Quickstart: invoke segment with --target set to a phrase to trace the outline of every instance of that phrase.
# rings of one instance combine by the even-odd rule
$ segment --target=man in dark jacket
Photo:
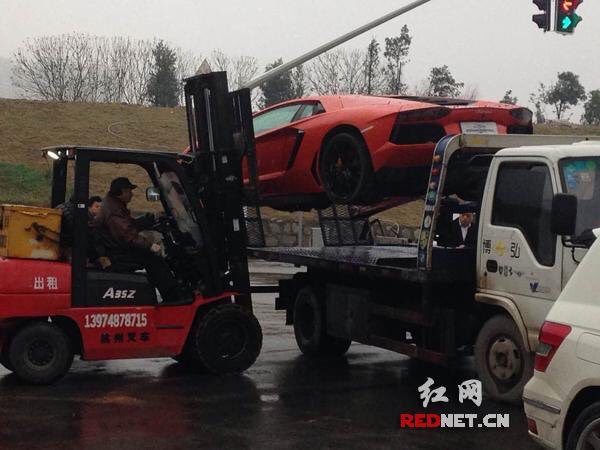
[[[112,180],[109,191],[102,204],[94,223],[102,233],[107,233],[118,247],[109,252],[112,270],[119,271],[119,267],[137,265],[145,267],[150,282],[156,286],[165,301],[178,301],[178,284],[169,267],[163,258],[159,256],[161,246],[142,236],[127,206],[133,197],[133,191],[137,186],[131,183],[127,178],[121,177]]]
[[[457,247],[465,247],[470,248],[475,247],[477,236],[477,227],[473,224],[474,218],[473,213],[461,213],[457,219],[452,222],[452,246]]]

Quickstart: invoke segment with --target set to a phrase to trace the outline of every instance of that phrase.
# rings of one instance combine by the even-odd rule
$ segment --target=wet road
[[[457,383],[476,376],[470,363],[455,373],[417,363],[393,353],[353,343],[346,357],[335,360],[311,360],[302,356],[296,347],[291,328],[284,326],[284,313],[273,311],[273,295],[255,296],[255,309],[264,331],[264,350],[255,365],[243,375],[218,378],[192,373],[170,359],[100,362],[75,362],[70,374],[56,385],[48,387],[23,386],[11,375],[0,368],[0,448],[38,449],[47,448],[157,448],[238,448],[277,449],[356,448],[437,449],[537,449],[527,436],[524,416],[520,408],[496,404],[484,398],[482,407],[458,403]],[[510,429],[399,429],[399,413],[424,412],[416,389],[428,378],[448,387],[449,404],[431,404],[426,412],[476,413],[482,416],[489,413],[505,413],[510,415]]]

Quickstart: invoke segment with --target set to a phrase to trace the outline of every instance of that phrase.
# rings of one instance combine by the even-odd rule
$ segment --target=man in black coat
[[[466,247],[471,248],[475,247],[477,238],[477,228],[474,223],[474,213],[461,213],[457,219],[452,222],[451,239],[451,246],[456,247]]]

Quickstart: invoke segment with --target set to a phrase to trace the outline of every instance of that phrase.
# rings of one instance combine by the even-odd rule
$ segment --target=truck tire
[[[532,375],[534,363],[533,354],[527,351],[517,326],[512,319],[504,315],[496,315],[488,320],[483,326],[478,335],[475,347],[475,360],[479,377],[487,394],[493,399],[508,403],[519,404],[522,399],[523,388]]]
[[[600,437],[600,402],[595,402],[580,412],[572,426],[567,437],[566,450],[573,450],[591,448],[597,447],[598,438]]]
[[[350,346],[352,340],[338,338],[327,335],[326,330],[326,324],[324,306],[309,286],[299,290],[295,298],[293,320],[295,338],[298,346],[303,354],[311,356],[340,356],[345,354]]]
[[[37,322],[26,326],[17,332],[11,340],[9,351],[9,361],[18,377],[29,383],[38,385],[51,384],[64,376],[70,369],[74,355],[69,337],[62,329],[55,325],[47,322]]]
[[[325,192],[331,201],[335,203],[348,204],[370,202],[375,198],[373,190],[374,186],[374,176],[371,157],[362,138],[351,133],[341,132],[336,134],[325,142],[320,156],[319,173]]]
[[[237,373],[245,371],[254,363],[260,353],[262,346],[262,331],[259,323],[255,316],[248,310],[236,304],[220,304],[208,311],[197,323],[191,331],[190,349],[185,358],[187,362],[196,363],[196,367],[201,367],[214,374]]]

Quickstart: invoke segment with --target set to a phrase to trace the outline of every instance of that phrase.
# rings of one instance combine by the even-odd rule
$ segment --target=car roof
[[[598,292],[600,288],[600,277],[598,277],[598,268],[600,264],[600,238],[598,238],[586,253],[548,314],[546,320],[600,331],[600,326],[598,322],[598,312],[600,305],[598,301]],[[598,229],[594,233],[598,236]]]
[[[583,141],[569,145],[556,145],[528,146],[502,149],[495,155],[498,157],[525,157],[542,157],[547,158],[554,162],[567,157],[600,157],[600,141]]]
[[[504,109],[513,109],[521,107],[515,105],[489,101],[485,100],[469,100],[452,98],[440,97],[406,96],[382,96],[351,94],[345,94],[343,95],[316,95],[297,98],[279,103],[259,111],[256,114],[265,112],[280,107],[293,104],[308,102],[321,102],[327,112],[333,111],[341,109],[365,106],[388,105],[400,105],[407,107],[423,108],[425,106],[441,106],[453,108],[492,107]]]

